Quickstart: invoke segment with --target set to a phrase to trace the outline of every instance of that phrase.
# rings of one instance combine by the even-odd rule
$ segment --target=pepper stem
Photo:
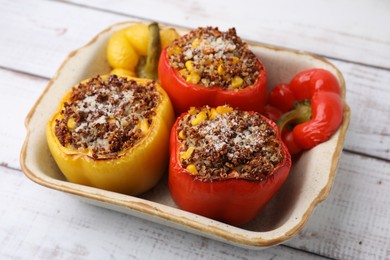
[[[309,100],[305,100],[296,103],[293,109],[287,112],[280,117],[276,122],[280,131],[280,133],[282,133],[285,127],[292,124],[300,124],[308,121],[311,119],[312,113],[311,104]]]
[[[141,78],[146,78],[150,79],[157,80],[158,76],[158,63],[161,51],[160,34],[160,30],[158,25],[155,21],[148,26],[148,35],[149,39],[148,44],[148,55],[145,57],[141,57],[137,66],[137,76]]]

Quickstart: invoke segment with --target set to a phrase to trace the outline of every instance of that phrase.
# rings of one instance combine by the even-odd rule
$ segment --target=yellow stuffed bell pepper
[[[119,77],[115,75],[105,75],[85,80],[71,89],[61,100],[58,110],[48,122],[46,130],[47,141],[51,152],[58,166],[67,179],[71,182],[131,195],[137,195],[150,189],[157,183],[166,169],[169,155],[169,140],[170,130],[174,120],[174,112],[169,98],[163,89],[156,82],[144,79]]]

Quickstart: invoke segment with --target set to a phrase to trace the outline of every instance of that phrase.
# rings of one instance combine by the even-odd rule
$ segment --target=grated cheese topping
[[[271,174],[282,160],[283,156],[280,143],[275,129],[257,113],[253,113],[237,110],[233,110],[227,113],[210,113],[211,109],[207,107],[201,109],[197,109],[183,117],[179,123],[177,132],[181,132],[181,151],[180,161],[183,168],[187,168],[190,165],[195,165],[197,178],[204,179],[236,178],[240,178],[252,180],[260,180]],[[197,116],[201,111],[206,111],[208,118],[194,125],[193,123]],[[213,114],[216,116],[209,116]]]
[[[146,135],[145,131],[140,127],[141,123],[148,126],[152,124],[153,118],[160,99],[160,96],[155,86],[155,82],[151,82],[141,85],[135,81],[124,78],[119,78],[115,75],[111,75],[107,79],[103,79],[99,76],[93,78],[86,82],[73,87],[69,101],[65,102],[61,111],[61,117],[56,119],[55,126],[55,132],[58,139],[63,146],[71,149],[75,149],[82,152],[90,152],[94,158],[112,158],[117,157],[120,152],[133,146]]]
[[[201,27],[176,40],[175,40],[167,50],[169,60],[171,66],[179,71],[182,76],[187,82],[200,85],[209,88],[218,86],[224,89],[233,90],[243,89],[254,84],[260,75],[261,68],[256,57],[253,52],[249,50],[248,45],[237,36],[235,28],[231,28],[226,32],[219,31],[217,27],[209,27],[201,28]]]

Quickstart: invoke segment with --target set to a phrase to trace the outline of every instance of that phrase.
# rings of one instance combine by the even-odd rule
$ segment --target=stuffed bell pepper
[[[135,195],[142,193],[153,187],[159,180],[166,168],[169,155],[169,136],[171,127],[174,122],[174,114],[172,106],[166,93],[155,81],[112,76],[99,76],[88,79],[73,87],[61,100],[58,110],[48,122],[46,130],[47,141],[51,152],[58,166],[67,179],[72,182],[126,194]]]
[[[279,132],[275,123],[256,112],[252,112],[237,110],[229,106],[220,106],[213,108],[206,106],[199,108],[192,108],[177,119],[171,131],[170,148],[169,181],[169,189],[174,201],[181,209],[230,224],[237,225],[243,224],[254,218],[279,189],[287,178],[291,165],[291,159],[287,149],[281,140]]]
[[[205,105],[214,107],[227,104],[235,108],[248,111],[262,112],[266,101],[266,92],[267,78],[265,69],[263,65],[253,52],[249,49],[247,44],[238,37],[234,28],[230,29],[226,32],[221,32],[215,26],[196,29],[176,40],[161,52],[158,70],[160,83],[170,97],[177,116],[188,110],[192,106],[199,107]]]

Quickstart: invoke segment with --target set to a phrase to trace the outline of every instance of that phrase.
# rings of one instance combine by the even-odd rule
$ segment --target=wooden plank
[[[390,197],[386,195],[390,193],[390,163],[349,153],[343,153],[336,178],[330,195],[326,201],[320,204],[302,231],[286,244],[306,250],[309,250],[318,254],[338,259],[388,259],[390,255]]]
[[[385,159],[390,161],[390,104],[388,100],[390,100],[390,71],[333,60],[332,62],[339,68],[345,77],[347,88],[347,94],[346,99],[351,108],[351,119],[350,124],[345,142],[345,149],[356,152],[370,155]]]
[[[0,53],[0,66],[26,72],[48,78],[52,77],[69,53],[75,49],[80,47],[89,41],[98,33],[110,25],[119,22],[130,19],[125,17],[74,6],[63,3],[48,1],[5,1],[1,0],[1,27],[0,40],[1,44]]]
[[[221,29],[236,26],[240,35],[246,39],[313,52],[320,54],[368,64],[390,68],[390,30],[377,34],[375,25],[381,19],[382,24],[389,24],[390,16],[384,15],[388,8],[381,3],[368,5],[376,15],[376,19],[365,20],[360,17],[361,13],[349,12],[351,19],[344,19],[339,12],[344,11],[351,4],[346,0],[340,1],[338,5],[341,9],[335,15],[326,8],[333,10],[335,2],[328,5],[329,1],[318,1],[305,0],[304,4],[313,8],[316,3],[323,11],[315,13],[319,16],[317,23],[319,27],[313,27],[314,18],[312,14],[299,15],[305,10],[297,8],[296,15],[287,15],[297,4],[286,1],[286,5],[281,8],[282,2],[262,2],[254,5],[262,6],[263,12],[259,12],[258,8],[249,8],[245,14],[235,14],[234,4],[212,1],[206,4],[201,2],[195,7],[196,3],[190,4],[173,1],[135,1],[131,3],[120,1],[116,1],[108,4],[104,1],[93,1],[84,3],[146,18],[186,26],[192,28],[202,25],[219,25]],[[3,45],[0,49],[0,66],[15,69],[46,77],[51,77],[70,51],[83,45],[101,30],[114,23],[133,19],[129,16],[105,12],[64,3],[45,1],[29,1],[23,2],[24,8],[20,8],[20,1],[1,1],[3,27],[1,27],[0,41]],[[332,13],[332,20],[321,16],[327,13]],[[354,7],[358,8],[363,3],[354,1]],[[362,37],[368,30],[370,37]],[[357,32],[349,31],[359,28]],[[277,21],[277,17],[285,17]],[[255,22],[248,23],[249,19]],[[82,22],[78,21],[82,16]],[[292,21],[285,19],[296,19]]]
[[[0,84],[0,107],[1,111],[0,116],[1,125],[0,132],[0,163],[9,167],[20,169],[19,162],[19,155],[26,133],[24,125],[24,120],[27,114],[43,91],[49,80],[37,77],[6,70],[0,68],[0,78],[4,84]]]
[[[302,50],[323,55],[375,66],[390,68],[390,31],[384,25],[390,24],[390,4],[386,1],[377,1],[367,4],[366,0],[354,1],[352,5],[349,0],[332,1],[316,0],[305,0],[300,2],[279,0],[270,1],[262,0],[253,0],[240,3],[233,0],[216,1],[202,0],[192,1],[191,3],[180,1],[162,1],[154,0],[150,1],[136,0],[129,3],[125,1],[114,1],[109,3],[104,0],[90,0],[76,1],[69,1],[87,6],[151,20],[162,21],[191,28],[210,25],[217,26],[223,28],[236,27],[240,35],[244,38],[279,46]],[[367,13],[376,15],[370,15],[370,19],[365,19]],[[237,9],[237,4],[242,5]]]
[[[83,203],[65,194],[39,186],[25,178],[20,172],[0,167],[0,258],[5,259],[159,259],[260,259],[298,259],[323,259],[322,257],[283,246],[279,246],[261,251],[246,250],[163,226],[120,213]]]

